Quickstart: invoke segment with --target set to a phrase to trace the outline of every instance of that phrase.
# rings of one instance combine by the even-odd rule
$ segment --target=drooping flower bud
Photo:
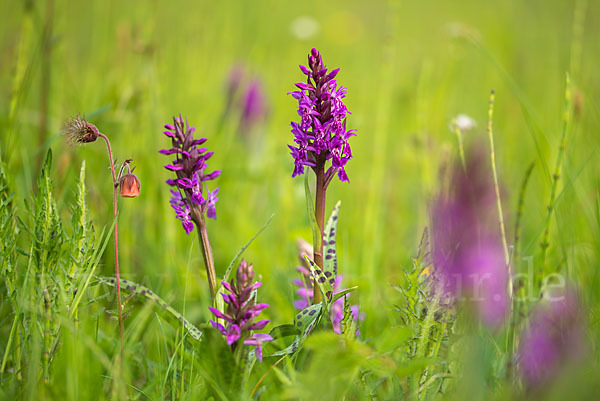
[[[140,181],[136,175],[131,173],[123,175],[119,181],[119,192],[121,197],[130,198],[134,198],[139,196],[141,187]]]
[[[88,122],[82,116],[78,115],[65,122],[65,126],[63,130],[64,135],[66,136],[69,142],[74,143],[83,144],[96,141],[99,135],[99,131],[96,126]]]

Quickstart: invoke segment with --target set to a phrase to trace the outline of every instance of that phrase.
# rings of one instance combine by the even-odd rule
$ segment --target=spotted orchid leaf
[[[335,282],[335,277],[331,271],[324,272],[320,269],[318,265],[306,255],[304,255],[306,261],[310,269],[312,275],[323,296],[326,309],[331,302],[333,293],[333,286]]]
[[[323,271],[331,273],[334,280],[337,275],[337,264],[336,245],[337,225],[339,210],[341,202],[338,201],[331,214],[325,226],[323,234]]]
[[[271,356],[281,356],[295,353],[299,350],[306,339],[310,334],[320,323],[323,313],[323,306],[322,302],[317,304],[311,305],[299,312],[295,317],[294,327],[295,329],[296,337],[292,343],[287,347],[270,355]],[[286,333],[289,333],[289,328],[286,328]]]
[[[135,294],[140,295],[155,302],[175,317],[178,321],[182,323],[184,327],[192,338],[200,341],[203,334],[199,329],[190,322],[184,318],[182,314],[177,311],[156,294],[148,288],[144,286],[128,280],[120,279],[119,281],[121,289],[124,290],[129,291]],[[111,277],[98,277],[99,281],[110,286],[116,286],[116,279]]]

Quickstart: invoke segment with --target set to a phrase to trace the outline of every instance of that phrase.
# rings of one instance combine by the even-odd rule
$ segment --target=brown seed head
[[[63,132],[69,142],[73,143],[82,144],[93,142],[99,137],[99,129],[94,125],[87,122],[84,118],[78,115],[65,122],[65,126]]]

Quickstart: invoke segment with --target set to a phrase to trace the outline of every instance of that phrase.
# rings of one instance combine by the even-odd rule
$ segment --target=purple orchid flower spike
[[[345,169],[345,165],[352,157],[348,139],[355,135],[354,130],[346,130],[346,117],[350,113],[343,100],[346,96],[347,89],[338,85],[335,78],[340,69],[333,70],[329,74],[320,54],[316,49],[312,49],[308,57],[308,68],[300,65],[300,69],[307,77],[306,83],[296,83],[298,90],[288,93],[298,101],[298,113],[301,123],[291,122],[294,139],[294,145],[289,145],[294,162],[293,178],[304,173],[304,165],[313,168],[316,172],[331,160],[331,165],[325,173],[325,187],[337,173],[339,179],[344,182],[349,181]]]
[[[200,147],[206,140],[206,138],[195,139],[193,135],[195,130],[194,126],[188,126],[181,116],[173,119],[173,124],[165,125],[166,130],[164,134],[172,140],[172,148],[160,150],[159,153],[166,155],[175,155],[176,159],[171,163],[164,165],[166,169],[175,173],[177,178],[167,180],[167,184],[177,189],[171,191],[173,196],[171,204],[176,212],[176,217],[180,220],[187,234],[193,230],[193,225],[189,222],[195,222],[197,226],[203,216],[216,220],[216,213],[215,204],[218,199],[216,196],[218,188],[211,192],[204,188],[204,182],[217,178],[222,171],[217,170],[210,173],[206,172],[207,162],[214,153],[207,152],[207,148]]]
[[[175,159],[164,167],[168,170],[175,173],[175,178],[168,179],[166,183],[172,187],[170,203],[176,214],[176,218],[180,220],[185,231],[188,235],[197,227],[212,301],[214,300],[217,284],[213,258],[206,225],[206,217],[216,219],[216,207],[218,188],[211,192],[206,186],[206,182],[213,180],[221,174],[220,170],[207,173],[207,161],[214,155],[206,148],[201,146],[208,140],[204,138],[194,138],[195,127],[191,126],[181,116],[173,118],[173,124],[166,124],[164,134],[171,139],[172,147],[158,152],[165,155],[174,155]]]
[[[314,208],[315,220],[321,235],[314,235],[314,263],[323,269],[323,244],[318,239],[324,236],[326,192],[329,185],[336,175],[343,182],[350,181],[346,172],[347,162],[353,157],[348,139],[356,134],[353,130],[347,129],[346,118],[350,113],[344,102],[347,92],[345,88],[339,85],[336,79],[339,69],[329,71],[323,62],[322,56],[317,49],[313,48],[308,55],[308,67],[300,65],[300,70],[306,77],[306,82],[295,83],[298,90],[289,93],[298,103],[297,111],[301,122],[291,121],[294,145],[288,145],[294,160],[293,177],[304,174],[306,166],[315,172]],[[318,290],[314,295],[313,303],[321,302],[321,295]]]
[[[253,282],[254,274],[253,266],[243,259],[237,270],[235,283],[222,282],[223,286],[230,294],[221,294],[226,305],[226,311],[222,312],[215,308],[209,307],[209,309],[217,319],[216,321],[211,320],[211,324],[224,335],[233,352],[242,344],[254,347],[256,358],[262,362],[262,344],[274,339],[267,333],[253,333],[253,331],[262,329],[271,321],[267,320],[254,321],[262,311],[270,305],[266,304],[257,304],[255,292],[263,283]],[[218,319],[222,319],[224,324],[219,323]]]

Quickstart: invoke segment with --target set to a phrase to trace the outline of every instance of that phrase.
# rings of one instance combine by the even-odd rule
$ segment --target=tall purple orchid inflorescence
[[[217,317],[217,321],[211,320],[212,325],[224,335],[233,352],[242,344],[255,347],[255,357],[262,362],[262,343],[274,340],[268,333],[252,333],[252,331],[262,329],[271,321],[267,320],[254,321],[255,319],[268,304],[256,303],[256,290],[263,284],[259,282],[253,282],[254,276],[253,266],[242,260],[237,270],[235,283],[222,282],[223,286],[230,294],[221,294],[227,307],[224,313],[215,308],[209,307],[210,311]],[[225,325],[219,323],[218,319],[224,320]]]
[[[205,183],[216,178],[221,174],[221,170],[216,170],[210,173],[206,172],[207,162],[214,153],[201,146],[206,142],[206,138],[194,138],[195,127],[189,126],[186,120],[180,116],[173,118],[173,124],[166,124],[164,134],[172,140],[172,148],[164,149],[158,152],[165,155],[175,155],[173,162],[165,165],[166,169],[175,173],[177,177],[166,181],[169,186],[176,188],[171,190],[172,197],[170,203],[188,235],[194,228],[194,223],[198,229],[200,242],[207,271],[208,280],[212,299],[214,299],[216,288],[216,277],[213,259],[205,223],[205,216],[216,220],[216,209],[215,205],[218,200],[218,187],[212,192],[205,187]]]
[[[310,167],[316,175],[315,194],[315,217],[320,233],[314,240],[314,261],[319,267],[323,267],[323,250],[322,241],[324,226],[326,189],[336,174],[343,183],[349,181],[345,168],[352,155],[348,139],[355,135],[354,130],[348,130],[346,126],[346,116],[350,114],[343,100],[346,95],[346,89],[338,84],[336,79],[339,69],[328,71],[319,52],[313,48],[308,56],[308,68],[300,65],[300,69],[307,77],[306,82],[296,83],[298,90],[289,93],[298,101],[298,113],[301,119],[300,123],[293,121],[291,123],[295,146],[289,145],[294,162],[292,177],[303,174],[305,165]],[[314,303],[320,302],[320,292],[316,291]]]
[[[441,190],[441,193],[432,206],[431,213],[433,271],[432,276],[437,285],[438,297],[448,297],[452,300],[467,300],[472,301],[482,320],[491,327],[497,327],[504,322],[509,305],[508,284],[508,271],[504,261],[502,243],[497,228],[497,218],[494,213],[495,197],[494,187],[489,170],[485,161],[485,154],[479,148],[473,148],[467,155],[465,167],[457,163],[451,169],[448,187]]]
[[[327,73],[327,69],[319,52],[314,47],[308,57],[308,68],[300,64],[300,69],[307,77],[306,83],[295,83],[299,90],[290,93],[298,102],[298,113],[301,118],[300,123],[291,122],[294,141],[296,146],[288,145],[291,150],[295,165],[292,177],[303,174],[305,166],[312,167],[318,175],[319,169],[324,169],[327,162],[331,159],[331,165],[325,173],[325,187],[329,183],[336,173],[341,181],[348,182],[348,177],[345,170],[346,163],[353,157],[348,141],[350,137],[355,135],[354,130],[346,130],[346,116],[350,113],[343,101],[346,95],[346,89],[338,85],[335,78],[339,72],[339,68]]]

